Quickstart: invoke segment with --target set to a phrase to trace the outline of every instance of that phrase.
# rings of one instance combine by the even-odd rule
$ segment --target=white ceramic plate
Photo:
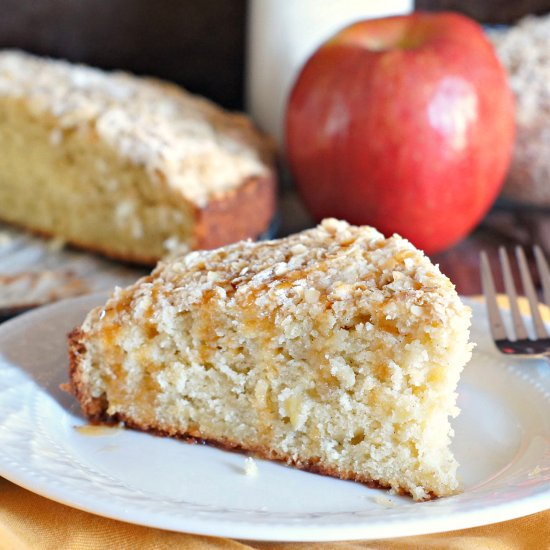
[[[550,508],[550,366],[543,362],[511,360],[496,353],[488,337],[483,304],[474,303],[473,339],[478,343],[473,359],[466,368],[459,388],[461,415],[455,422],[456,437],[453,444],[466,490],[457,496],[421,503],[356,484],[299,471],[272,462],[258,461],[259,474],[254,477],[244,475],[245,456],[122,429],[99,429],[93,437],[77,427],[86,424],[72,398],[58,388],[66,379],[67,366],[65,336],[102,297],[94,296],[68,300],[30,312],[0,326],[0,475],[39,494],[80,509],[129,522],[173,530],[245,539],[310,541],[379,538],[438,532],[498,522]]]

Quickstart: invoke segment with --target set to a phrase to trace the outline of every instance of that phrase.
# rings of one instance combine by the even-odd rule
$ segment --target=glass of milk
[[[299,71],[310,55],[328,38],[349,24],[363,19],[410,13],[413,9],[413,0],[250,0],[249,7],[246,84],[246,103],[247,109],[259,127],[276,139],[279,146],[283,146],[284,116],[288,94]]]

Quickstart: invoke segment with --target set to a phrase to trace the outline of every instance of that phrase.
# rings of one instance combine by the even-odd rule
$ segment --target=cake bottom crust
[[[390,485],[352,471],[343,471],[321,462],[320,457],[310,458],[296,458],[264,446],[250,446],[225,438],[214,438],[202,433],[198,430],[188,431],[170,431],[159,429],[155,426],[139,423],[121,413],[113,415],[107,414],[108,404],[106,398],[96,398],[89,395],[79,377],[78,364],[81,354],[85,351],[85,347],[81,340],[84,335],[80,329],[74,329],[69,336],[69,357],[70,361],[69,376],[69,383],[62,386],[64,390],[74,395],[80,403],[82,409],[91,424],[100,425],[112,425],[123,423],[125,427],[163,437],[171,437],[192,444],[207,444],[227,451],[231,451],[254,455],[255,457],[285,463],[298,469],[344,480],[354,481],[376,489],[391,489]],[[395,492],[400,495],[412,495],[405,487],[399,487]],[[426,501],[438,498],[433,492],[429,492]]]
[[[257,458],[280,462],[307,472],[360,483],[372,489],[391,489],[390,485],[350,471],[342,471],[322,463],[320,457],[306,459],[296,458],[263,446],[246,446],[228,439],[204,437],[198,431],[188,432],[170,432],[150,426],[137,423],[120,413],[110,416],[104,412],[101,416],[93,418],[90,423],[98,425],[113,425],[123,423],[125,427],[163,437],[171,437],[190,444],[197,444],[210,445],[223,450],[252,455]],[[401,486],[395,493],[402,496],[407,495],[412,496],[409,491]],[[432,500],[438,497],[430,491],[429,497],[423,500]]]

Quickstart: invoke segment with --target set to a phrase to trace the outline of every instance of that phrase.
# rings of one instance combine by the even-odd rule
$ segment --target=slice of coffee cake
[[[462,304],[451,282],[419,251],[398,235],[386,239],[373,228],[352,226],[330,218],[316,228],[281,240],[260,243],[242,242],[212,251],[194,252],[158,266],[152,274],[126,289],[116,291],[104,307],[95,308],[70,337],[70,387],[91,421],[123,421],[130,427],[205,441],[286,462],[300,468],[411,494],[417,501],[457,492],[456,463],[449,448],[452,431],[448,419],[457,413],[455,391],[462,368],[471,355],[469,336],[470,310]]]

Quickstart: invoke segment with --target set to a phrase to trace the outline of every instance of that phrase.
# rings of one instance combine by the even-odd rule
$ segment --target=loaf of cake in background
[[[125,289],[118,289],[103,307],[95,308],[70,337],[70,389],[93,422],[125,422],[128,426],[161,434],[201,440],[287,462],[300,468],[410,494],[418,501],[458,492],[457,465],[450,448],[452,429],[448,418],[457,414],[456,389],[460,374],[472,351],[468,339],[471,310],[462,304],[451,282],[419,250],[397,235],[386,239],[372,227],[356,227],[330,218],[317,227],[278,241],[240,242],[213,251],[198,251],[160,263],[153,273]]]
[[[513,26],[489,31],[489,36],[501,61],[508,72],[510,85],[516,96],[517,135],[512,164],[503,189],[503,196],[527,204],[546,207],[550,206],[550,14],[539,17],[533,15],[525,17]]]
[[[216,247],[248,237],[255,238],[266,230],[274,213],[275,179],[272,143],[257,131],[245,116],[224,111],[212,103],[165,82],[118,72],[113,73],[7,50],[0,54],[0,219],[43,234],[57,237],[80,247],[100,252],[111,257],[139,263],[154,263],[174,245],[189,249]]]

